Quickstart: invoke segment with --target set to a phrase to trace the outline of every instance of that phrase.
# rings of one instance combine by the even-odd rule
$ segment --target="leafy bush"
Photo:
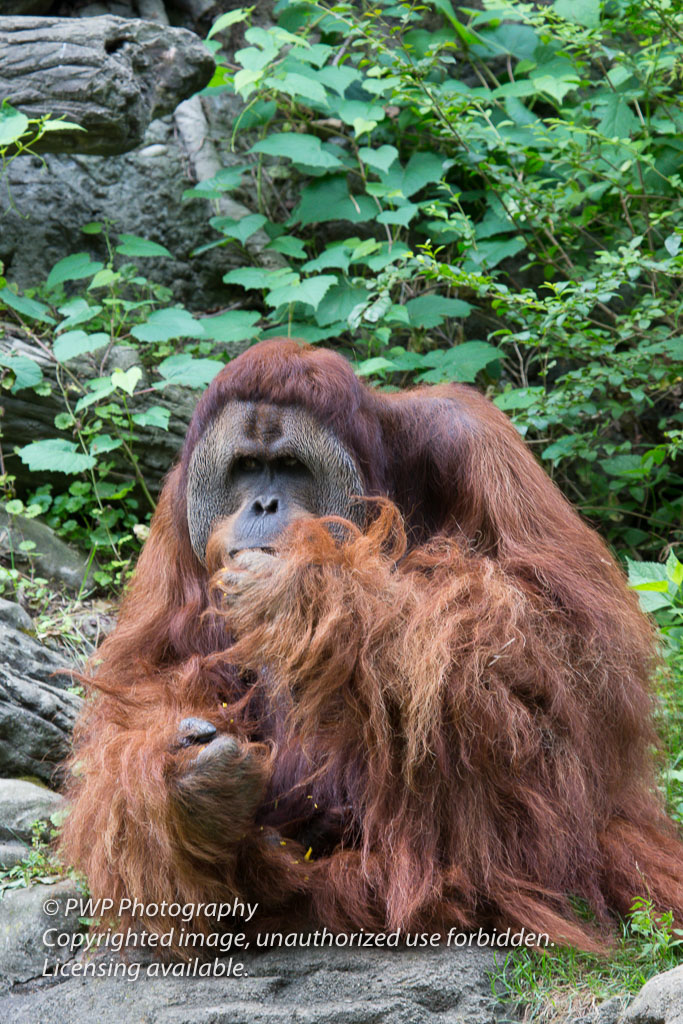
[[[108,227],[94,222],[83,229],[89,234],[105,233],[108,262],[95,261],[84,251],[59,260],[38,292],[40,298],[19,294],[0,276],[0,303],[18,320],[44,362],[29,354],[0,353],[0,385],[14,393],[29,389],[39,395],[56,394],[62,409],[53,419],[57,435],[15,449],[20,459],[39,480],[47,473],[76,477],[64,492],[53,494],[54,484],[42,483],[27,495],[25,503],[14,495],[15,476],[7,473],[0,478],[9,514],[41,515],[64,536],[86,548],[103,549],[114,559],[110,566],[94,574],[99,583],[110,584],[126,568],[145,520],[156,504],[138,465],[141,426],[167,430],[173,401],[162,404],[164,390],[180,383],[188,388],[204,388],[223,365],[222,360],[203,357],[217,344],[250,336],[259,315],[237,311],[201,321],[180,306],[168,306],[170,291],[147,280],[130,259],[170,257],[163,245],[130,235],[118,235],[118,245],[111,244]],[[130,366],[105,372],[105,367],[119,355]],[[128,480],[115,473],[114,452],[128,471]],[[67,296],[65,288],[76,281],[83,293]],[[179,353],[174,342],[177,338],[192,339]]]
[[[628,560],[630,586],[638,593],[642,609],[656,618],[663,641],[668,673],[660,688],[658,709],[659,729],[665,747],[666,763],[662,772],[662,783],[670,814],[683,825],[683,563],[671,552],[665,564]]]
[[[383,0],[373,5],[279,0],[276,25],[246,27],[245,44],[229,61],[220,51],[220,31],[250,17],[246,10],[230,11],[216,21],[208,42],[220,64],[206,95],[228,91],[242,103],[230,141],[239,161],[186,192],[187,202],[210,201],[216,240],[196,250],[197,260],[211,246],[239,246],[244,265],[225,274],[226,296],[241,305],[213,318],[195,318],[138,273],[137,260],[166,255],[163,246],[122,235],[102,265],[79,252],[58,263],[37,298],[0,287],[0,302],[27,327],[59,369],[64,409],[55,424],[57,437],[21,449],[20,456],[31,469],[57,469],[77,477],[66,494],[33,493],[71,538],[121,551],[150,499],[136,464],[140,416],[164,428],[168,412],[151,397],[174,381],[201,388],[228,355],[225,345],[283,333],[338,346],[355,361],[358,373],[380,387],[453,380],[478,383],[507,412],[571,499],[626,553],[653,558],[681,538],[683,508],[680,315],[683,220],[679,166],[683,140],[679,81],[683,43],[683,13],[669,0],[644,6],[623,0],[561,0],[541,8],[509,0],[485,0],[484,10],[453,9],[449,0],[435,0],[429,7]],[[13,354],[1,356],[5,386],[37,390],[49,387],[36,360]],[[135,364],[104,376],[101,357],[124,343],[137,349]],[[110,479],[110,461],[123,450],[130,466],[130,489],[124,493]],[[238,221],[221,213],[221,198],[232,192],[251,205],[254,212]]]
[[[674,464],[682,446],[680,309],[683,223],[679,166],[683,141],[679,81],[683,40],[683,14],[674,4],[558,0],[551,8],[501,0],[486,0],[484,10],[453,9],[449,0],[434,2],[431,9],[390,0],[363,6],[280,0],[275,28],[249,27],[234,63],[221,65],[208,91],[234,90],[245,103],[231,140],[250,160],[189,192],[216,200],[217,245],[244,243],[257,231],[266,231],[280,267],[248,266],[227,273],[225,282],[242,287],[275,331],[318,341],[338,338],[358,358],[358,373],[391,387],[414,381],[479,380],[513,418],[566,491],[624,547],[655,551],[681,531],[682,479]],[[219,195],[235,190],[240,173],[259,210],[239,223],[219,215]],[[240,11],[223,16],[233,24]]]

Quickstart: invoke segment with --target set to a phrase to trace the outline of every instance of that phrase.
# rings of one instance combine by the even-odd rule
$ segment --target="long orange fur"
[[[339,355],[275,340],[256,346],[225,368],[199,403],[179,466],[170,473],[115,630],[97,654],[91,681],[93,694],[77,727],[69,792],[72,808],[61,837],[62,856],[85,872],[94,896],[203,903],[241,897],[260,902],[261,919],[313,922],[337,929],[445,929],[449,927],[522,927],[583,948],[599,948],[608,936],[613,912],[627,913],[635,896],[648,896],[683,923],[683,847],[655,792],[650,680],[655,662],[653,632],[602,540],[582,522],[534,460],[504,416],[472,389],[454,385],[386,395],[363,386]],[[306,407],[335,432],[356,459],[371,497],[367,529],[346,525],[343,543],[318,519],[301,519],[288,530],[273,569],[250,578],[247,598],[239,598],[222,570],[220,523],[209,547],[209,570],[200,565],[189,544],[184,489],[189,456],[208,424],[231,399]],[[197,814],[182,815],[176,793],[192,752],[173,750],[179,720],[189,716],[203,717],[241,741],[241,767],[196,796]],[[589,925],[573,910],[573,896],[587,901],[596,922]],[[320,842],[308,861],[302,843],[310,825]],[[162,932],[175,922],[142,918],[144,927]],[[261,793],[256,812],[244,793]]]

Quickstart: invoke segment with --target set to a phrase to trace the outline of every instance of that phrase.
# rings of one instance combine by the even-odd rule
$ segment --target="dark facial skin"
[[[313,477],[309,469],[294,456],[272,454],[267,449],[258,454],[237,456],[230,469],[230,488],[239,501],[239,507],[226,523],[228,529],[226,546],[230,557],[244,549],[272,550],[281,531],[298,517],[311,513],[313,506]]]

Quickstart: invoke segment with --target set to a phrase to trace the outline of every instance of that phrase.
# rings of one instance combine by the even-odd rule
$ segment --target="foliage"
[[[614,995],[634,994],[654,975],[677,966],[683,960],[683,932],[674,927],[671,913],[657,914],[650,900],[640,898],[635,900],[627,919],[623,924],[620,937],[608,960],[603,957],[569,948],[550,947],[540,952],[524,950],[506,956],[492,975],[492,985],[510,1001],[524,1007],[524,1020],[551,1022],[584,1017],[596,1004]]]
[[[0,479],[9,514],[43,515],[48,524],[56,526],[65,537],[92,551],[110,553],[107,565],[94,576],[104,586],[114,581],[126,567],[155,501],[139,468],[140,428],[168,429],[174,397],[163,393],[179,383],[190,389],[204,388],[224,363],[219,359],[203,357],[227,336],[232,340],[251,336],[258,315],[237,311],[201,321],[179,305],[169,306],[170,291],[140,275],[137,265],[120,257],[158,257],[171,255],[162,246],[131,235],[118,235],[119,245],[111,245],[109,227],[94,222],[83,229],[89,234],[103,233],[108,254],[107,264],[92,260],[87,253],[76,253],[57,262],[37,296],[20,294],[0,277],[0,303],[20,324],[39,352],[43,362],[28,354],[0,353],[0,385],[14,393],[30,390],[42,397],[54,391],[62,407],[53,420],[56,436],[27,444],[15,452],[35,477],[37,485],[23,501],[15,496],[15,475],[5,473]],[[56,495],[54,482],[39,483],[46,473],[76,478]],[[192,339],[183,352],[177,352],[174,341],[179,338]],[[82,293],[69,297],[65,288],[76,280]],[[128,477],[121,480],[120,461],[127,467]],[[119,360],[123,365],[104,371]]]
[[[658,724],[666,758],[661,775],[661,780],[669,811],[672,817],[683,825],[683,565],[671,551],[665,564],[628,560],[630,586],[638,593],[642,609],[656,618],[666,655],[666,672],[659,690]]]
[[[34,473],[61,472],[75,476],[66,494],[40,486],[26,500],[40,503],[67,536],[91,547],[108,545],[120,561],[152,502],[136,463],[142,423],[168,426],[169,405],[151,399],[175,382],[202,388],[227,356],[226,345],[282,333],[339,346],[356,361],[358,373],[377,386],[397,388],[411,382],[475,381],[508,413],[559,483],[622,552],[653,558],[682,537],[683,501],[679,464],[683,435],[680,317],[683,220],[679,167],[683,136],[679,82],[683,43],[683,13],[666,0],[643,6],[624,0],[536,6],[509,0],[486,0],[483,10],[382,0],[372,5],[279,0],[276,26],[246,26],[244,46],[231,58],[221,54],[221,31],[249,19],[249,10],[232,10],[216,22],[207,42],[220,66],[206,93],[234,92],[242,105],[230,142],[238,161],[184,193],[187,202],[211,204],[216,240],[196,250],[197,260],[211,247],[238,247],[243,265],[225,274],[226,294],[240,305],[210,319],[193,316],[140,274],[133,260],[165,258],[163,245],[123,235],[102,264],[79,252],[56,264],[38,297],[1,286],[0,302],[28,328],[54,364],[63,405],[53,437],[23,448],[18,455]],[[49,386],[37,361],[13,352],[0,356],[5,387],[40,391]],[[239,221],[222,214],[221,199],[234,192],[254,209]],[[105,359],[121,346],[136,352],[118,371],[100,372]],[[112,481],[112,465],[123,458],[131,472],[122,486]]]
[[[645,612],[655,614],[662,634],[665,638],[672,653],[677,655],[683,652],[683,565],[671,550],[666,564],[627,560],[629,571],[629,584],[638,594],[641,606]]]
[[[0,870],[0,900],[5,891],[20,888],[25,888],[36,882],[51,884],[59,880],[64,874],[63,867],[59,864],[51,850],[48,839],[54,839],[57,834],[57,828],[61,821],[58,815],[53,815],[50,823],[39,819],[31,824],[31,848],[20,862],[10,868]]]
[[[84,130],[78,125],[60,118],[52,118],[49,114],[36,118],[30,118],[22,112],[16,109],[5,99],[0,104],[0,181],[6,180],[6,173],[9,166],[16,157],[27,154],[35,155],[34,148],[46,133],[63,130]]]
[[[383,385],[460,380],[488,385],[571,497],[624,548],[657,550],[681,531],[680,412],[682,341],[679,335],[683,223],[679,166],[683,137],[679,82],[683,39],[683,13],[665,0],[644,6],[621,0],[537,7],[509,0],[486,0],[483,12],[434,3],[444,19],[413,3],[334,4],[281,0],[277,26],[247,28],[246,46],[221,64],[207,92],[233,90],[245,102],[231,141],[249,160],[188,192],[215,200],[216,245],[241,244],[264,230],[280,266],[253,265],[228,272],[225,283],[241,287],[275,331],[314,340],[340,339],[359,360],[359,373]],[[238,177],[255,185],[259,211],[239,222],[220,216],[220,196],[239,188]]]

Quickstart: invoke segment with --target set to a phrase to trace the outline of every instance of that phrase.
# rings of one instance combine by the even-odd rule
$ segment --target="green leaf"
[[[171,257],[172,255],[166,247],[158,243],[134,235],[126,234],[119,235],[120,244],[116,246],[116,251],[123,255],[137,257],[156,257],[160,256]]]
[[[390,248],[388,242],[383,242],[378,253],[369,257],[365,262],[370,269],[375,272],[379,272],[389,265],[402,260],[412,255],[411,249],[402,242],[393,242]]]
[[[666,562],[665,567],[668,578],[676,587],[680,587],[683,582],[683,563],[680,562],[672,550],[671,551]]]
[[[420,208],[418,204],[410,203],[406,203],[393,210],[389,209],[385,210],[377,216],[378,223],[384,224],[406,226],[415,216],[419,212]]]
[[[601,119],[597,126],[597,131],[608,138],[628,139],[639,127],[639,122],[630,109],[622,94],[618,93],[610,93],[607,97],[603,106],[603,111]]]
[[[51,269],[46,282],[46,288],[51,289],[66,281],[78,280],[92,276],[103,269],[104,264],[92,261],[89,253],[83,252],[65,257],[56,263]]]
[[[254,326],[261,319],[261,315],[258,311],[244,310],[233,310],[214,316],[203,317],[201,323],[205,337],[222,342],[235,342],[250,339],[259,335],[260,330]]]
[[[235,239],[244,245],[249,238],[263,227],[267,220],[265,216],[253,213],[238,219],[220,216],[211,218],[210,223],[212,227],[224,234],[226,238]]]
[[[409,301],[405,305],[409,315],[411,324],[416,327],[429,328],[440,326],[445,318],[463,318],[468,316],[472,309],[471,305],[463,300],[449,298],[437,294],[432,295],[423,295]]]
[[[600,23],[600,11],[601,5],[600,0],[555,0],[553,7],[557,14],[568,21],[579,24],[587,28],[597,28]]]
[[[303,241],[293,236],[283,235],[273,240],[266,248],[280,253],[294,259],[305,259],[306,255],[305,249]]]
[[[354,82],[360,82],[362,78],[361,74],[355,69],[346,64],[335,66],[328,66],[320,69],[316,76],[317,80],[343,98],[346,91]]]
[[[643,476],[643,468],[640,456],[628,454],[620,454],[607,459],[598,460],[600,465],[608,475],[616,477],[623,476],[632,478]]]
[[[176,384],[191,388],[202,388],[209,384],[224,365],[221,361],[202,358],[194,358],[186,353],[167,357],[157,368],[167,384]]]
[[[281,305],[299,302],[312,306],[315,311],[326,293],[337,281],[336,275],[320,275],[315,277],[308,278],[296,285],[287,285],[274,289],[267,294],[265,300],[267,305],[277,308]]]
[[[55,119],[44,122],[43,129],[46,132],[50,132],[68,130],[74,131],[72,130],[88,131],[84,127],[74,122],[60,119]]]
[[[100,434],[92,438],[89,448],[91,455],[96,456],[119,448],[122,444],[122,440],[113,438],[108,434]]]
[[[347,125],[354,126],[357,121],[373,123],[373,127],[385,119],[385,110],[380,104],[372,103],[363,100],[343,99],[335,104],[335,113]]]
[[[166,408],[158,406],[152,406],[143,412],[131,415],[133,422],[142,427],[150,426],[164,430],[168,430],[168,425],[170,417],[170,410]]]
[[[231,217],[212,217],[209,222],[212,226],[223,233],[226,239],[236,239],[242,246],[246,245],[248,240],[267,223],[267,218],[261,213],[248,213],[246,217],[240,217],[239,221]]]
[[[493,400],[495,405],[500,409],[504,411],[526,409],[534,405],[543,396],[544,392],[543,387],[527,387],[508,390],[496,396]]]
[[[440,181],[444,173],[444,157],[431,152],[415,151],[404,169],[400,164],[391,167],[387,174],[382,175],[382,182],[388,189],[398,191],[404,198],[409,198],[428,184],[432,184]]]
[[[97,273],[96,273],[88,286],[88,291],[103,287],[107,287],[115,282],[120,278],[120,274],[114,271],[110,267],[106,267]]]
[[[41,367],[28,356],[0,353],[0,365],[9,369],[14,374],[15,379],[10,392],[15,393],[25,388],[34,387],[42,381],[43,377]]]
[[[0,301],[21,315],[42,322],[54,324],[55,320],[50,314],[47,306],[35,300],[18,295],[11,291],[7,285],[0,289]]]
[[[55,338],[53,349],[54,356],[59,362],[63,363],[78,356],[96,351],[107,345],[110,340],[109,335],[100,332],[89,335],[84,330],[72,330],[59,335]]]
[[[676,588],[669,581],[666,566],[659,563],[635,561],[627,558],[629,586],[638,591],[638,596],[641,607],[644,611],[651,613],[671,606],[673,602],[672,589],[675,594]],[[667,590],[666,595],[663,591],[655,592],[642,590],[642,586],[663,581]]]
[[[88,387],[91,393],[83,396],[77,403],[74,411],[77,413],[109,396],[115,389],[109,377],[99,378],[88,382]]]
[[[339,269],[346,271],[350,264],[349,241],[332,243],[316,258],[308,261],[302,265],[301,269],[306,272],[315,272],[326,269]],[[360,240],[354,239],[354,243]]]
[[[57,332],[63,332],[92,319],[102,311],[102,305],[97,304],[90,306],[86,300],[82,298],[76,298],[59,307],[59,311],[65,318],[56,328]]]
[[[474,382],[478,373],[491,363],[500,359],[502,354],[498,349],[487,343],[479,341],[469,341],[447,350],[438,350],[425,356],[425,363],[430,362],[435,368],[419,374],[416,379],[423,382],[432,383],[439,383],[445,381]]]
[[[394,146],[385,144],[377,148],[361,147],[358,152],[359,157],[364,163],[378,171],[386,173],[398,157],[398,151]]]
[[[510,239],[496,239],[478,242],[476,248],[469,248],[463,268],[467,271],[477,270],[482,267],[492,269],[505,259],[515,255],[526,248],[526,243],[523,237],[518,236]]]
[[[679,252],[683,238],[680,234],[671,234],[664,241],[665,248],[671,257],[675,257]]]
[[[493,90],[492,94],[494,98],[521,97],[526,97],[536,95],[538,90],[534,82],[528,79],[521,79],[511,82],[507,82]]]
[[[661,581],[656,581],[639,584],[633,584],[631,588],[637,591],[668,593],[668,583],[665,579]]]
[[[240,8],[228,11],[220,16],[213,24],[206,38],[209,40],[216,34],[223,31],[232,25],[246,20],[251,12],[255,8],[251,7],[249,8]]]
[[[377,209],[370,197],[365,195],[350,197],[346,176],[324,176],[302,189],[300,201],[291,216],[290,223],[299,222],[303,225],[328,222],[334,220],[347,220],[353,223],[372,221],[376,217]]]
[[[129,396],[133,395],[135,388],[142,377],[143,373],[142,369],[138,366],[134,366],[125,371],[120,368],[116,368],[111,375],[110,379],[113,387],[126,392]]]
[[[135,326],[131,329],[131,333],[138,341],[158,343],[180,338],[205,338],[203,325],[181,306],[176,306],[153,311],[145,323]]]
[[[471,46],[477,44],[480,40],[480,38],[459,22],[456,15],[450,0],[431,0],[432,6],[441,12],[455,30],[465,46]]]
[[[369,294],[365,287],[351,284],[343,281],[329,288],[316,311],[316,322],[322,327],[340,321],[346,321],[354,308],[361,303],[368,300]]]
[[[236,284],[248,290],[257,289],[262,289],[273,286],[273,281],[274,275],[282,276],[281,271],[274,271],[253,267],[245,267],[241,268],[237,268],[224,275],[223,282],[230,284]],[[293,277],[298,276],[290,271]]]
[[[390,349],[387,354],[391,357],[392,364],[396,370],[403,372],[413,372],[426,366],[425,359],[426,355],[407,351],[398,345]]]
[[[644,561],[635,561],[627,558],[629,584],[633,587],[648,583],[655,581],[667,581],[667,573],[666,566],[659,563]]]
[[[541,452],[541,458],[545,460],[558,460],[567,456],[572,452],[577,443],[577,438],[573,435],[569,434],[561,437],[552,443]]]
[[[4,148],[17,141],[29,129],[29,120],[27,116],[13,107],[4,99],[0,108],[0,147]]]
[[[328,169],[343,167],[342,161],[322,148],[321,140],[315,136],[296,132],[286,132],[279,135],[273,135],[257,143],[252,147],[251,152],[264,154],[280,158],[287,158],[298,164],[310,167]]]
[[[20,449],[18,453],[23,463],[33,472],[59,472],[67,474],[78,474],[93,467],[95,463],[95,458],[79,450],[78,443],[59,438],[52,438],[29,444]]]
[[[331,338],[337,338],[347,325],[341,321],[323,328],[319,328],[299,321],[290,321],[288,317],[286,321],[274,326],[264,333],[264,338],[289,337],[303,340],[310,344],[316,344]]]
[[[355,369],[356,376],[362,377],[374,375],[378,374],[383,376],[387,371],[391,372],[395,370],[395,366],[393,362],[383,357],[372,357],[356,364]]]
[[[220,198],[223,192],[232,191],[240,184],[244,172],[249,169],[247,164],[220,169],[213,177],[201,181],[195,186],[184,191],[182,197],[183,201],[193,198]]]
[[[576,74],[571,74],[567,77],[548,74],[535,76],[532,80],[535,87],[538,92],[551,96],[559,105],[567,94],[567,93],[578,87],[580,80]]]
[[[265,85],[269,86],[277,91],[286,93],[296,100],[307,100],[327,106],[327,95],[324,86],[313,79],[297,73],[287,72],[283,79],[269,75],[265,80]]]

